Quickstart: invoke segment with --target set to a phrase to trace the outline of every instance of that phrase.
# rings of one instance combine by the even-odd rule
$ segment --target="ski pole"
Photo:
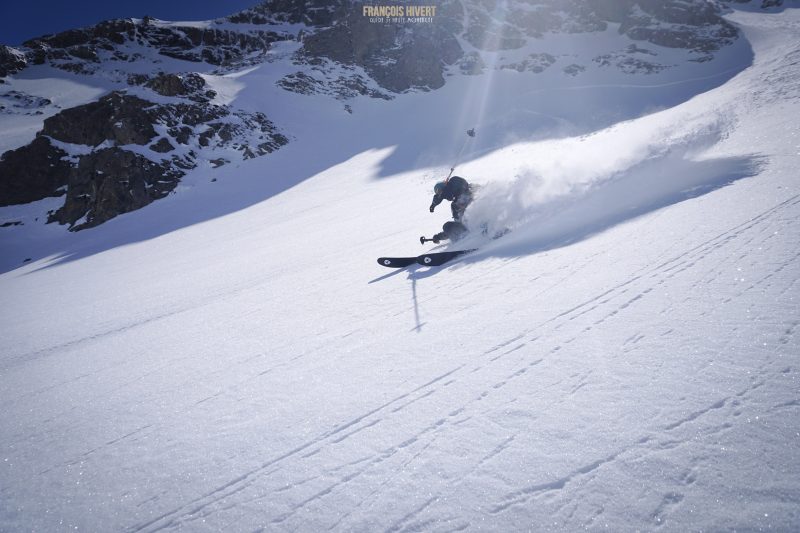
[[[453,165],[450,170],[450,172],[443,182],[447,183],[448,182],[460,160],[461,156],[466,145],[470,138],[475,137],[475,129],[474,127],[466,131],[468,137],[462,144],[461,149],[460,149]]]

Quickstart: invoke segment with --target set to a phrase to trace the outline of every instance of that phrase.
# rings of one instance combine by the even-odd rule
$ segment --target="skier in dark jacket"
[[[466,234],[467,230],[461,221],[464,212],[473,199],[472,188],[464,178],[458,176],[454,176],[446,180],[435,184],[434,189],[434,195],[429,209],[432,214],[435,209],[443,200],[447,200],[451,202],[451,209],[454,221],[448,222],[444,224],[442,232],[436,234],[431,240],[436,243],[448,239],[457,240]]]

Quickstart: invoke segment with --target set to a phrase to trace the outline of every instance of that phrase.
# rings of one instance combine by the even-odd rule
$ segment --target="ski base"
[[[378,263],[383,266],[390,268],[403,268],[415,263],[425,266],[439,266],[458,257],[474,251],[477,249],[469,249],[456,251],[438,252],[425,254],[415,257],[382,257],[378,259]]]
[[[425,254],[421,255],[416,258],[417,263],[424,266],[439,266],[458,257],[474,251],[476,249],[468,249],[470,250],[465,250],[442,252]]]
[[[417,257],[382,257],[378,259],[378,263],[383,266],[390,268],[403,268],[415,263],[416,263]]]

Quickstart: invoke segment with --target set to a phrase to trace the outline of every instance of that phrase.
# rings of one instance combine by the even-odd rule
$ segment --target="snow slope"
[[[641,106],[632,104],[628,121],[579,122],[566,103],[552,109],[556,121],[531,139],[501,139],[488,118],[457,172],[484,185],[469,220],[515,230],[449,267],[388,271],[374,263],[378,255],[419,253],[418,234],[431,234],[446,220],[447,206],[428,214],[430,186],[453,155],[438,156],[446,146],[459,146],[473,115],[452,126],[452,95],[470,95],[469,79],[455,79],[434,93],[410,95],[389,103],[357,100],[352,117],[369,116],[375,128],[356,138],[313,129],[314,121],[297,122],[296,142],[265,158],[222,169],[213,185],[201,171],[193,173],[180,193],[70,238],[62,253],[1,274],[0,399],[0,530],[252,531],[653,530],[793,530],[800,527],[799,267],[800,157],[800,12],[789,9],[778,14],[734,13],[755,53],[752,65],[719,87],[640,119]],[[239,105],[257,105],[277,72],[265,66],[219,82]],[[278,113],[303,111],[323,125],[340,119],[341,105],[323,97],[292,95]],[[3,241],[4,255],[40,252],[61,236],[48,225],[35,243]],[[514,85],[503,73],[487,83],[508,88],[479,109],[501,109]]]

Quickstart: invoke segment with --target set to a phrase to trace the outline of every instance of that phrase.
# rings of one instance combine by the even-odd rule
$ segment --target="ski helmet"
[[[434,187],[434,192],[436,195],[440,195],[443,193],[445,186],[445,182],[441,181],[442,182],[437,182]]]

